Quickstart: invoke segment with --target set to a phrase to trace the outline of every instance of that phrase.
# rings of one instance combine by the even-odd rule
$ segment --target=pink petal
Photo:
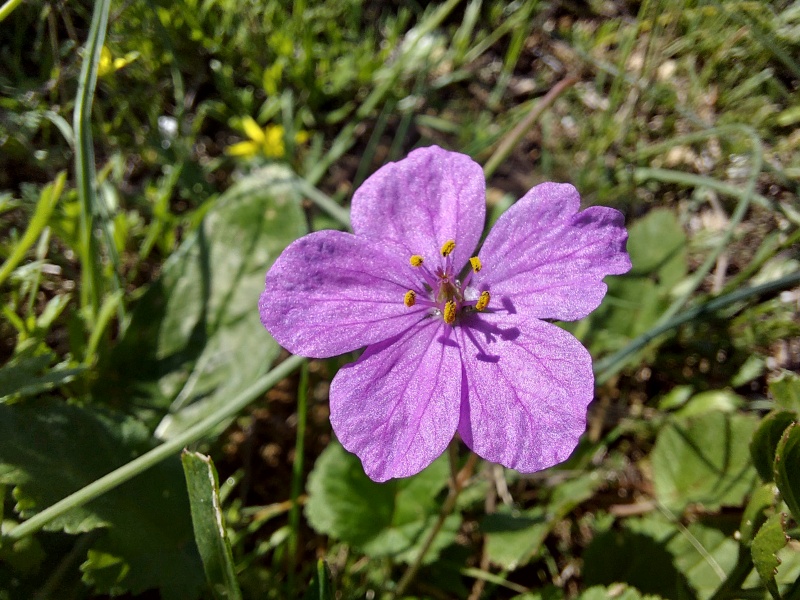
[[[432,261],[446,241],[453,240],[457,243],[452,258],[457,269],[464,265],[475,249],[482,233],[485,217],[485,181],[481,167],[466,155],[448,151],[434,146],[415,150],[402,160],[385,165],[368,178],[355,193],[352,200],[351,217],[354,233],[403,247],[407,258],[416,253]]]
[[[403,299],[410,283],[416,280],[407,261],[383,245],[368,239],[337,231],[320,231],[300,238],[287,247],[267,273],[264,291],[260,297],[259,308],[262,323],[277,341],[292,353],[318,358],[334,356],[386,339],[405,330],[424,317],[425,309],[420,307],[409,308],[404,305]]]
[[[492,300],[506,298],[516,310],[538,318],[573,320],[583,318],[599,305],[607,290],[603,276],[625,273],[632,267],[625,249],[627,234],[622,213],[614,209],[605,207],[591,207],[579,213],[580,197],[574,187],[568,184],[545,183],[535,187],[501,216],[487,237],[479,255],[484,269],[474,277],[475,286],[491,291]]]
[[[564,461],[572,453],[586,427],[586,407],[593,398],[594,388],[590,354],[573,336],[554,325],[535,319],[522,319],[517,315],[484,313],[469,315],[456,330],[462,355],[468,393],[461,405],[461,417],[458,430],[465,443],[477,454],[483,458],[523,472],[535,472]]]
[[[454,434],[458,423],[462,380],[462,371],[458,347],[453,339],[443,339],[447,328],[441,319],[431,318],[394,338],[368,347],[359,360],[340,369],[332,382],[330,392],[330,417],[334,432],[344,447],[360,457],[366,474],[375,481],[384,481],[396,477],[405,477],[418,473],[443,453]]]

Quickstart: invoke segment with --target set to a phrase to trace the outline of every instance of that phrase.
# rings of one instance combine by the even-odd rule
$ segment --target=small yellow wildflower
[[[263,130],[255,120],[248,116],[242,118],[242,128],[249,139],[229,146],[226,150],[227,155],[249,158],[253,158],[258,155],[262,155],[268,158],[281,158],[285,156],[285,128],[280,125],[267,125]],[[308,133],[300,130],[295,136],[295,142],[302,143],[308,140]]]
[[[108,47],[104,45],[101,49],[101,53],[98,65],[98,76],[103,77],[119,70],[139,58],[140,54],[137,52],[132,52],[128,53],[123,57],[114,58]]]

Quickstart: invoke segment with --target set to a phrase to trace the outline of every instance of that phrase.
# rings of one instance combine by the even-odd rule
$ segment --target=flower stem
[[[72,509],[81,506],[111,490],[169,457],[174,455],[187,445],[204,437],[224,420],[235,415],[246,406],[295,370],[306,360],[302,357],[291,356],[258,380],[221,408],[174,438],[155,448],[68,496],[15,527],[2,537],[11,540],[17,540],[34,533],[51,521]]]
[[[450,461],[451,475],[448,495],[443,504],[436,522],[428,533],[416,558],[409,566],[398,583],[392,595],[393,599],[401,597],[418,572],[426,555],[443,526],[445,521],[455,508],[457,499],[467,480],[471,477],[478,458],[474,453],[470,453],[466,463],[459,473],[457,466],[458,440],[454,439],[448,448],[448,454]]]
[[[800,283],[800,272],[794,272],[778,279],[761,285],[746,288],[742,288],[686,310],[665,322],[655,325],[648,331],[633,340],[626,346],[614,354],[596,362],[594,366],[597,384],[601,384],[607,381],[622,369],[630,356],[645,346],[660,335],[694,319],[711,314],[720,309],[735,303],[746,300],[752,297],[775,292],[790,288]]]

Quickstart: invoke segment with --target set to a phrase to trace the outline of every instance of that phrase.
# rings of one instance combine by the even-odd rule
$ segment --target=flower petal
[[[465,443],[477,454],[483,458],[523,472],[536,472],[568,459],[586,426],[586,408],[594,393],[591,357],[585,348],[570,334],[554,325],[535,319],[522,319],[517,315],[494,313],[468,316],[456,330],[460,345],[468,392],[461,404],[461,416],[458,430]]]
[[[257,143],[262,144],[266,138],[265,132],[253,118],[249,116],[244,116],[241,122],[244,130],[247,136]]]
[[[490,290],[492,298],[507,298],[517,311],[525,311],[532,317],[571,320],[583,318],[599,305],[608,288],[602,279],[605,275],[626,273],[632,266],[625,248],[627,237],[623,215],[615,209],[604,207],[591,207],[579,213],[580,197],[574,187],[568,184],[545,183],[535,187],[501,216],[487,237],[479,255],[485,268],[472,279],[478,288]]]
[[[383,166],[364,182],[353,196],[351,218],[354,232],[387,243],[392,243],[404,249],[407,257],[418,253],[430,261],[439,253],[444,243],[451,239],[457,242],[452,261],[458,270],[464,265],[476,247],[481,235],[485,218],[485,181],[481,167],[466,155],[449,151],[433,146],[415,150],[402,160]]]
[[[442,454],[453,437],[458,423],[462,381],[462,371],[459,350],[452,336],[448,339],[443,337],[448,329],[441,319],[428,319],[399,336],[368,347],[359,360],[340,369],[331,384],[330,395],[331,424],[339,440],[346,449],[358,455],[368,476],[377,482],[416,474]]]
[[[409,263],[384,246],[368,239],[337,231],[320,231],[300,238],[286,248],[266,275],[265,290],[260,297],[259,308],[262,323],[278,342],[292,353],[319,358],[333,356],[384,340],[405,330],[424,317],[425,309],[421,307],[406,308],[403,300],[410,282],[415,281]]]

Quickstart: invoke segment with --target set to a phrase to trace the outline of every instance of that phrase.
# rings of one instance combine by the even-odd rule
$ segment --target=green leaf
[[[136,594],[152,588],[160,588],[162,598],[193,598],[203,583],[202,565],[193,542],[189,507],[179,461],[175,458],[165,461],[88,504],[71,510],[48,524],[47,529],[79,533],[102,527],[91,547],[92,552],[82,567],[84,579],[100,592],[110,593],[114,590],[128,590]],[[151,448],[155,445],[146,428],[135,419],[103,410],[84,408],[50,400],[37,400],[11,405],[0,405],[0,483],[13,485],[17,513],[29,517]]]
[[[538,506],[523,512],[502,509],[496,513],[486,516],[481,523],[481,528],[486,535],[486,552],[491,562],[507,570],[514,570],[526,564],[538,554],[542,544],[555,525],[562,521],[577,505],[591,497],[602,480],[594,472],[586,475],[570,480],[555,487],[549,503],[545,506]]]
[[[523,512],[513,511],[504,508],[493,514],[488,515],[481,521],[481,528],[486,535],[485,546],[487,555],[492,563],[504,569],[512,571],[527,563],[538,551],[551,528],[551,522],[547,517],[547,511],[542,507],[536,507]]]
[[[670,288],[678,283],[686,275],[686,236],[672,209],[657,209],[649,212],[630,227],[627,247],[632,263],[631,275],[656,274],[660,285]],[[658,239],[658,244],[652,241]]]
[[[786,429],[779,443],[775,453],[774,472],[775,480],[782,497],[795,519],[800,522],[800,428],[796,422]]]
[[[607,587],[601,586],[594,586],[584,591],[578,598],[578,600],[658,600],[662,597],[649,594],[643,595],[636,589],[623,584],[619,583]]]
[[[203,562],[207,580],[216,598],[223,599],[241,599],[241,592],[238,585],[230,544],[225,527],[224,520],[220,505],[218,476],[211,458],[198,453],[184,451],[181,456],[188,489],[195,540]]]
[[[674,414],[679,417],[691,417],[714,411],[725,412],[734,412],[744,404],[744,399],[734,392],[727,390],[709,390],[695,395],[688,400],[689,401]]]
[[[795,412],[796,414],[800,413],[800,375],[790,371],[783,371],[779,377],[769,382],[769,391],[778,405],[782,408]]]
[[[774,480],[774,462],[776,449],[786,428],[793,423],[796,415],[787,411],[772,411],[761,422],[753,435],[750,445],[750,451],[754,465],[759,475],[764,482],[770,482]]]
[[[765,512],[774,507],[777,494],[777,490],[774,484],[768,483],[757,488],[752,495],[744,511],[740,527],[740,540],[743,545],[748,546],[751,544],[755,534],[767,518]]]
[[[137,415],[145,419],[154,427],[159,422],[156,436],[166,440],[214,411],[266,372],[281,349],[261,326],[257,308],[258,298],[263,289],[266,270],[288,244],[307,231],[297,192],[291,181],[293,175],[286,167],[272,165],[235,184],[210,209],[199,227],[166,262],[162,273],[137,304],[125,336],[101,366],[101,374],[92,393],[97,400],[115,405],[137,407]]]
[[[324,560],[319,559],[317,563],[317,568],[313,578],[303,598],[305,600],[334,600],[333,580],[329,569]]]
[[[651,455],[655,489],[658,500],[671,510],[681,513],[689,504],[696,503],[703,505],[706,510],[716,510],[723,506],[740,505],[755,484],[756,474],[751,464],[747,444],[742,442],[750,439],[756,426],[756,420],[749,416],[711,412],[687,419],[676,419],[665,426],[659,434]]]
[[[733,532],[716,526],[713,520],[692,523],[685,527],[660,515],[626,519],[620,531],[611,530],[597,535],[584,554],[584,577],[587,585],[601,584],[609,585],[615,582],[624,582],[646,593],[660,594],[666,598],[706,598],[712,595],[736,564],[739,545],[732,537]],[[728,521],[720,521],[727,527]]]
[[[315,530],[359,548],[372,557],[393,555],[397,560],[410,561],[416,556],[417,546],[425,531],[434,525],[439,508],[436,498],[448,481],[449,471],[446,457],[441,457],[416,476],[377,484],[366,476],[358,458],[344,450],[340,444],[333,442],[320,455],[308,479],[308,499],[305,509],[306,518]],[[434,560],[442,548],[452,542],[460,522],[459,515],[451,515],[426,556],[426,562]]]
[[[674,563],[674,557],[667,548],[668,540],[677,533],[674,528],[662,521],[656,522],[655,526],[647,520],[641,519],[628,519],[622,529],[605,531],[596,535],[584,553],[583,579],[586,585],[610,585],[620,581],[633,586],[646,593],[663,593],[667,598],[692,597],[690,584],[686,578],[677,568]]]
[[[771,516],[759,530],[754,539],[751,548],[753,563],[761,579],[775,600],[781,599],[775,578],[780,561],[776,554],[787,544],[787,537],[785,533],[784,515],[780,512]]]

